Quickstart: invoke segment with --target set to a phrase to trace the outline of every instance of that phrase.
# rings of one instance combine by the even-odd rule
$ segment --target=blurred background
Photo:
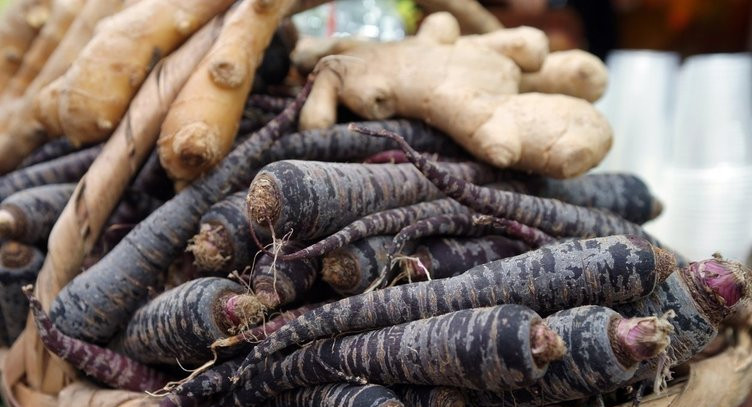
[[[586,49],[606,62],[610,74],[608,91],[596,105],[608,118],[614,130],[615,141],[612,150],[596,171],[626,171],[639,174],[663,202],[665,209],[660,217],[645,227],[659,239],[693,259],[705,258],[717,251],[727,257],[752,262],[752,216],[747,199],[752,200],[752,15],[752,0],[480,0],[507,27],[526,25],[542,28],[549,36],[551,50]],[[340,36],[355,35],[383,41],[394,40],[413,33],[425,13],[410,0],[340,0],[296,16],[294,22],[303,35]]]

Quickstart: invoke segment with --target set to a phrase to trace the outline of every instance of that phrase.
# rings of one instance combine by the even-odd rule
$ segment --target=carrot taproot
[[[216,403],[216,399],[222,395],[232,387],[229,378],[236,373],[242,362],[242,357],[238,357],[224,362],[201,373],[186,383],[180,385],[164,398],[160,402],[160,407],[188,407],[206,405],[222,405]]]
[[[386,387],[374,384],[360,384],[334,383],[293,389],[284,392],[271,399],[268,404],[271,407],[374,407],[403,407],[404,405],[393,391]]]
[[[318,276],[321,265],[319,259],[307,259],[281,262],[275,260],[274,256],[264,253],[257,260],[252,270],[250,278],[254,293],[262,304],[268,309],[275,309],[282,305],[295,302],[302,299],[306,292],[312,287],[315,280]],[[281,250],[295,250],[303,246],[293,243],[284,246]]]
[[[534,248],[540,247],[555,242],[552,237],[537,229],[506,219],[468,213],[462,214],[444,214],[422,219],[404,228],[394,236],[392,244],[394,254],[396,254],[407,241],[413,240],[423,237],[440,235],[449,236],[463,236],[474,237],[492,234],[504,234],[510,237],[520,240]]]
[[[52,140],[37,148],[19,164],[19,168],[29,167],[36,164],[54,159],[72,153],[77,150],[70,142],[69,140],[63,138]]]
[[[243,272],[245,268],[252,264],[256,249],[249,231],[246,216],[245,192],[241,191],[230,195],[210,207],[201,217],[199,233],[192,237],[186,249],[194,255],[194,264],[201,270],[213,273],[221,273],[225,274],[235,271]]]
[[[233,2],[229,0],[207,2],[203,1],[184,1],[178,5],[166,0],[142,0],[114,16],[96,32],[64,75],[63,91],[60,95],[59,108],[60,124],[65,135],[75,143],[84,143],[104,140],[115,128],[126,111],[131,100],[151,69],[161,56],[168,54],[212,18],[226,10]]]
[[[379,235],[368,237],[328,253],[322,260],[321,278],[339,294],[345,296],[362,293],[381,275],[382,270],[390,264],[389,256],[392,236]]]
[[[363,163],[370,164],[377,164],[386,163],[397,164],[408,163],[409,161],[402,150],[387,150],[370,156],[363,160]]]
[[[122,337],[117,338],[114,346],[122,349],[123,353],[143,363],[152,363],[191,365],[199,365],[213,358],[208,347],[214,342],[239,330],[255,325],[261,321],[264,308],[253,295],[245,293],[246,289],[241,285],[230,280],[216,277],[207,277],[190,281],[161,294],[136,312],[127,324]]]
[[[649,244],[646,240],[632,236],[612,236],[607,237],[564,242],[548,246],[513,257],[477,266],[456,277],[398,286],[354,296],[320,307],[285,326],[257,345],[247,357],[239,374],[247,374],[266,357],[291,345],[338,333],[381,327],[464,309],[506,303],[523,304],[541,313],[553,312],[563,308],[589,304],[607,305],[635,300],[651,293],[675,268],[676,260],[670,253]],[[459,293],[475,293],[467,296]]]
[[[458,388],[446,386],[417,386],[404,385],[392,387],[407,407],[464,407],[468,405],[466,398],[462,392]]]
[[[28,313],[28,303],[20,288],[35,280],[44,259],[42,252],[32,246],[13,241],[5,241],[0,247],[0,311],[4,323],[0,331],[0,342],[9,347],[24,328],[25,318],[22,317]]]
[[[362,217],[322,240],[296,252],[278,256],[280,260],[285,261],[322,256],[332,251],[369,236],[395,234],[404,228],[420,219],[447,213],[467,213],[469,210],[452,199],[445,198],[382,211]]]
[[[4,88],[0,97],[0,101],[11,100],[22,96],[30,84],[41,70],[49,57],[65,35],[68,29],[74,20],[77,13],[83,8],[85,0],[52,0],[50,6],[50,15],[25,54],[22,63],[12,78]]]
[[[595,208],[587,208],[564,203],[553,199],[541,198],[481,187],[455,177],[445,171],[439,166],[427,160],[413,149],[398,134],[387,131],[376,131],[352,124],[350,129],[373,136],[385,137],[398,142],[412,163],[445,193],[465,205],[481,213],[510,219],[541,230],[553,236],[562,237],[579,237],[583,238],[621,234],[629,234],[639,236],[658,246],[658,241],[639,226],[623,219],[609,212]]]
[[[75,188],[76,184],[52,184],[29,188],[11,195],[0,203],[0,237],[11,239],[30,244],[36,244],[45,243],[55,222],[67,203]]]
[[[569,351],[562,359],[551,362],[545,375],[530,387],[505,393],[486,394],[483,401],[470,397],[474,405],[484,406],[499,405],[536,406],[583,398],[611,391],[628,383],[636,372],[640,362],[653,359],[666,349],[669,344],[669,337],[673,329],[671,324],[664,318],[654,316],[627,318],[608,308],[597,306],[585,306],[557,312],[543,320],[555,333],[562,337]]]
[[[605,209],[618,215],[625,219],[638,224],[644,223],[658,216],[662,211],[662,203],[651,192],[646,184],[636,175],[625,173],[593,173],[570,179],[560,180],[547,177],[510,172],[508,178],[490,186],[526,194],[555,199],[576,205],[595,208]]]
[[[562,357],[567,351],[560,337],[548,328],[535,312],[521,305],[507,304],[493,307],[463,310],[364,333],[332,339],[323,339],[270,364],[263,372],[250,378],[235,388],[234,396],[225,399],[237,406],[257,404],[283,391],[297,387],[339,381],[349,377],[361,378],[367,382],[385,385],[399,384],[448,385],[484,390],[500,391],[529,386],[543,376],[549,363]],[[374,357],[372,349],[379,349],[379,354]]]
[[[213,167],[230,152],[243,110],[243,102],[250,92],[257,67],[261,61],[264,50],[268,45],[281,19],[292,4],[293,0],[264,1],[256,0],[241,0],[229,15],[223,29],[212,48],[198,65],[173,102],[162,124],[158,144],[160,160],[170,177],[177,181],[190,182]]]
[[[14,193],[30,188],[43,185],[73,182],[77,182],[86,171],[102,149],[102,145],[97,145],[51,160],[20,169],[0,177],[0,200],[4,200],[9,196]]]
[[[167,383],[167,379],[163,374],[120,353],[67,336],[58,330],[43,310],[41,303],[32,295],[32,285],[24,287],[23,292],[28,300],[40,337],[46,348],[51,352],[98,381],[114,388],[135,391],[153,391],[163,387]]]
[[[666,368],[687,361],[691,356],[700,351],[716,336],[718,327],[723,319],[732,312],[735,306],[750,296],[750,269],[740,263],[724,260],[720,258],[715,258],[692,263],[674,273],[649,296],[639,301],[615,306],[615,310],[626,316],[643,315],[662,315],[672,310],[676,315],[670,321],[674,329],[670,337],[671,342],[667,350]],[[635,381],[655,378],[661,360],[651,360],[641,364],[634,378]]]
[[[99,262],[74,278],[62,289],[51,305],[50,316],[54,323],[66,334],[95,343],[106,342],[146,298],[149,288],[155,285],[158,277],[184,247],[185,243],[194,232],[200,216],[210,205],[224,197],[234,188],[240,188],[245,184],[263,152],[291,126],[310,88],[310,80],[292,104],[274,120],[240,146],[224,160],[222,164],[201,180],[192,184],[145,219]]]
[[[293,239],[310,240],[330,234],[363,216],[383,210],[438,198],[442,194],[410,164],[365,164],[331,163],[291,160],[273,162],[260,170],[249,187],[248,198],[248,219],[252,224],[272,230],[276,236],[282,236],[290,232]],[[482,166],[472,163],[441,163],[443,169],[460,178],[482,183],[492,181],[495,173]]]

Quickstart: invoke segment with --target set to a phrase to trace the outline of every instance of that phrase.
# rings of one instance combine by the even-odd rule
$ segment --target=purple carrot
[[[613,308],[625,316],[646,315],[663,315],[671,311],[675,313],[675,317],[670,320],[674,330],[670,337],[671,341],[667,351],[667,367],[683,363],[699,352],[716,336],[718,327],[723,319],[731,313],[745,299],[750,298],[750,279],[752,271],[740,263],[715,258],[692,263],[674,273],[649,296],[637,302],[619,305]],[[650,360],[642,364],[635,375],[635,381],[656,378],[659,360]]]
[[[466,213],[460,214],[437,215],[437,216],[420,220],[400,231],[393,239],[388,256],[387,266],[382,272],[381,277],[376,280],[373,287],[379,283],[382,288],[392,281],[397,271],[392,266],[392,261],[403,249],[406,242],[423,237],[439,235],[448,236],[479,236],[493,234],[503,234],[521,240],[533,248],[553,243],[554,239],[538,229],[526,226],[514,221],[487,216]]]
[[[135,391],[153,391],[161,388],[167,383],[167,379],[163,374],[128,357],[108,349],[67,336],[58,330],[43,310],[41,304],[32,294],[32,285],[27,285],[23,291],[30,303],[30,307],[33,314],[39,335],[46,349],[96,380],[114,388]]]
[[[20,164],[18,168],[23,168],[54,159],[71,153],[78,149],[66,138],[59,138],[50,141],[37,148],[26,157]]]
[[[374,384],[358,384],[336,383],[299,388],[283,392],[268,402],[270,407],[394,407],[403,407],[404,405],[393,391],[386,387]]]
[[[627,384],[635,374],[640,362],[654,358],[667,348],[672,327],[666,319],[653,316],[649,317],[624,318],[613,310],[598,306],[586,306],[557,312],[543,320],[555,333],[562,337],[569,351],[561,360],[553,361],[544,376],[533,385],[527,388],[504,393],[488,394],[468,392],[473,405],[486,406],[506,405],[535,406],[580,399],[614,390]]]
[[[395,234],[405,227],[421,219],[441,214],[460,213],[468,213],[470,210],[451,199],[445,198],[432,201],[419,203],[413,205],[380,211],[363,217],[346,226],[337,232],[316,243],[294,253],[279,256],[279,259],[284,261],[315,257],[319,257],[353,242],[370,236]]]
[[[352,124],[351,129],[366,135],[385,137],[397,142],[416,167],[442,191],[459,202],[481,213],[516,221],[529,226],[537,228],[553,236],[560,237],[577,237],[584,238],[622,234],[636,235],[648,240],[651,244],[660,245],[657,241],[639,226],[609,212],[595,208],[587,208],[569,204],[553,199],[541,198],[510,192],[481,187],[460,179],[449,174],[440,167],[426,159],[411,147],[396,133],[384,130],[375,130]]]
[[[226,397],[224,405],[230,405],[230,400],[235,406],[256,405],[282,392],[296,387],[340,381],[348,377],[383,385],[402,384],[447,385],[484,390],[501,391],[529,386],[545,374],[549,362],[562,358],[567,351],[560,337],[551,331],[535,312],[523,306],[511,304],[492,307],[463,310],[360,334],[317,341],[275,362],[271,362],[262,372],[239,384],[232,397]]]
[[[277,309],[279,306],[302,300],[307,292],[312,286],[319,273],[321,266],[319,259],[308,259],[289,261],[278,261],[271,255],[263,252],[257,260],[250,277],[254,293],[262,304],[269,310]],[[282,251],[299,249],[302,245],[294,243],[283,246]]]
[[[163,407],[180,406],[186,406],[191,404],[185,404],[186,400],[192,400],[199,403],[206,402],[205,398],[214,394],[230,392],[231,384],[229,378],[236,373],[242,361],[242,357],[236,357],[239,353],[249,348],[294,319],[316,307],[316,305],[307,305],[284,312],[268,321],[241,333],[215,342],[212,347],[223,359],[234,355],[236,358],[214,367],[200,374],[175,388],[159,405]]]
[[[56,184],[44,185],[23,190],[8,196],[0,205],[0,237],[12,239],[26,243],[35,244],[45,244],[51,230],[60,214],[67,203],[77,184]]]
[[[459,388],[444,386],[417,386],[404,385],[391,387],[399,396],[406,406],[415,407],[464,407],[468,405],[466,398]]]
[[[291,232],[291,238],[298,240],[311,240],[331,234],[365,215],[440,197],[441,193],[410,164],[358,164],[289,160],[269,164],[258,173],[249,187],[248,198],[248,220],[255,226],[270,228],[278,238]],[[482,183],[490,182],[497,174],[486,166],[465,162],[461,163],[441,163],[442,168],[460,178]]]
[[[207,277],[193,280],[162,293],[136,312],[127,325],[122,336],[116,340],[115,346],[120,349],[127,355],[143,363],[181,364],[181,366],[202,364],[211,359],[210,345],[216,341],[247,327],[254,326],[263,319],[263,307],[253,295],[245,293],[245,287],[228,279]]]
[[[624,173],[600,173],[588,174],[572,179],[560,180],[537,175],[509,171],[507,178],[493,185],[493,187],[536,196],[556,199],[575,205],[605,209],[634,223],[641,224],[658,216],[662,211],[662,204],[650,191],[646,184],[637,176]]]
[[[274,120],[232,152],[213,170],[192,184],[141,222],[112,250],[96,264],[77,276],[63,288],[51,305],[50,316],[61,331],[69,335],[95,343],[106,343],[147,298],[151,287],[157,286],[159,277],[183,248],[185,243],[195,232],[200,215],[214,203],[245,183],[265,150],[293,124],[300,108],[310,90],[310,80],[294,102]]]
[[[13,172],[0,176],[0,201],[17,192],[33,187],[42,185],[77,182],[88,169],[91,164],[102,149],[102,145],[97,145],[55,159],[19,169]]]
[[[247,357],[240,375],[254,374],[259,363],[279,351],[293,345],[346,332],[378,328],[464,309],[491,306],[504,303],[523,304],[543,314],[566,308],[589,304],[608,305],[632,301],[650,294],[676,267],[676,260],[674,256],[640,238],[631,236],[612,236],[600,238],[570,241],[548,246],[513,257],[477,266],[456,277],[398,286],[350,297],[320,307],[290,323],[257,345]]]

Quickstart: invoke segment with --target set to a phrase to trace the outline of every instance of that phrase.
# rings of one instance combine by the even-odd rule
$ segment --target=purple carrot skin
[[[401,384],[448,385],[484,390],[500,391],[528,386],[544,375],[548,363],[562,357],[567,351],[560,337],[553,333],[532,310],[520,305],[507,304],[494,307],[463,310],[364,333],[332,339],[319,340],[275,362],[271,362],[263,371],[239,384],[231,398],[236,406],[257,405],[283,391],[299,387],[333,382],[356,378],[364,382],[386,385]],[[226,402],[221,405],[232,405]]]
[[[24,328],[26,320],[25,316],[28,312],[28,302],[20,289],[24,286],[35,281],[44,260],[44,254],[34,247],[22,243],[11,241],[5,241],[0,248],[0,317],[4,322],[0,330],[0,341],[6,346],[10,346]]]
[[[66,138],[60,138],[49,141],[32,152],[23,160],[19,166],[19,168],[23,168],[63,156],[72,153],[78,149]]]
[[[363,163],[372,163],[376,164],[385,163],[397,164],[408,163],[409,161],[402,150],[389,150],[380,152],[370,156],[363,160]]]
[[[563,339],[569,351],[561,360],[551,362],[545,375],[530,387],[509,392],[491,394],[468,392],[472,405],[487,406],[494,405],[536,406],[583,398],[611,391],[626,384],[634,375],[641,361],[654,358],[667,348],[672,327],[665,318],[653,317],[624,318],[609,308],[597,306],[585,306],[555,313],[545,319],[545,324]]]
[[[468,405],[467,401],[463,393],[458,388],[443,386],[415,386],[404,385],[391,388],[396,392],[407,407],[464,407]]]
[[[637,302],[620,305],[614,308],[625,316],[644,315],[662,315],[672,310],[676,315],[670,321],[674,329],[670,337],[671,342],[667,350],[669,364],[673,366],[684,362],[700,351],[716,336],[718,327],[723,319],[732,312],[737,304],[750,297],[750,269],[742,264],[717,258],[692,263],[674,273],[649,296]],[[655,378],[658,361],[652,360],[642,364],[635,376],[635,381]]]
[[[248,219],[254,225],[271,227],[275,235],[280,237],[290,232],[292,238],[300,240],[311,240],[331,234],[352,222],[366,215],[383,210],[408,205],[427,200],[437,199],[442,194],[410,164],[351,164],[290,160],[273,162],[263,168],[254,179],[249,188],[248,197]],[[482,183],[490,182],[495,176],[495,172],[475,163],[442,163],[442,168],[457,177]]]
[[[160,275],[183,248],[186,242],[195,231],[200,215],[208,209],[210,205],[226,196],[233,187],[240,188],[248,179],[263,152],[293,124],[300,108],[310,90],[310,79],[293,104],[261,130],[227,156],[217,167],[205,176],[192,184],[140,223],[111,251],[98,263],[76,277],[63,288],[51,306],[50,318],[64,333],[90,342],[101,343],[108,341],[146,299],[151,287],[156,286]]]
[[[254,293],[262,304],[269,310],[276,309],[280,306],[302,300],[315,281],[321,268],[321,263],[319,259],[307,259],[291,261],[276,261],[270,254],[264,253],[259,255],[251,274],[251,281]],[[283,247],[282,252],[289,250],[294,251],[304,246],[293,243]]]
[[[530,250],[528,246],[519,241],[509,239],[502,236],[487,236],[478,238],[456,238],[436,237],[423,240],[408,257],[416,258],[417,260],[408,259],[403,262],[402,268],[414,281],[430,279],[448,278],[460,274],[477,265],[500,259],[516,256]]]
[[[387,326],[459,310],[508,303],[524,304],[542,314],[585,304],[611,304],[633,301],[648,294],[675,269],[675,258],[667,252],[651,245],[641,238],[629,236],[612,236],[608,237],[565,242],[475,267],[456,277],[393,287],[346,298],[320,307],[290,323],[256,346],[244,361],[243,372],[250,375],[256,373],[252,368],[274,353],[293,345],[337,334]]]
[[[517,238],[534,248],[547,244],[553,243],[554,239],[539,230],[526,226],[514,221],[488,216],[480,216],[469,213],[458,214],[438,215],[433,217],[420,220],[402,230],[393,238],[386,264],[391,265],[394,258],[403,250],[406,242],[417,239],[421,237],[441,235],[447,236],[480,236],[490,234],[503,234]],[[392,281],[397,273],[392,266],[382,269],[382,277],[378,279],[382,288]],[[475,265],[468,265],[467,269]]]
[[[381,235],[365,238],[327,254],[322,260],[321,278],[339,294],[345,296],[363,293],[380,275],[381,271],[389,264],[389,250],[391,246],[392,236]]]
[[[531,195],[556,199],[575,205],[605,209],[637,224],[642,224],[658,216],[662,211],[662,204],[657,198],[653,196],[646,184],[638,177],[632,174],[622,173],[605,173],[587,174],[576,178],[565,180],[559,180],[541,176],[510,172],[510,177],[495,185],[500,188]]]
[[[292,100],[292,98],[259,94],[251,94],[248,98],[246,105],[266,112],[275,113],[281,112]]]
[[[219,405],[210,403],[218,395],[224,395],[232,386],[231,382],[229,378],[236,373],[242,362],[242,358],[237,358],[225,362],[211,368],[203,372],[188,382],[181,385],[161,400],[159,407],[189,407],[196,406]]]
[[[193,280],[165,292],[155,298],[135,313],[129,322],[122,336],[116,340],[116,347],[122,349],[125,354],[140,362],[152,364],[156,363],[190,365],[199,365],[213,358],[209,346],[217,340],[236,332],[244,327],[253,326],[260,322],[263,316],[263,307],[253,295],[245,293],[246,289],[241,285],[227,279],[208,277]]]
[[[185,246],[185,242],[196,232],[201,214],[231,191],[246,187],[257,169],[270,162],[282,158],[341,160],[357,159],[396,146],[391,140],[368,137],[349,131],[344,125],[318,131],[311,131],[281,136],[294,121],[302,99],[262,130],[239,146],[212,171],[192,184],[158,209],[136,227],[106,256],[97,264],[75,278],[61,292],[52,305],[50,316],[59,328],[67,334],[97,343],[106,343],[146,299],[151,287],[156,287],[159,277]],[[395,130],[409,137],[413,144],[431,151],[457,151],[456,145],[420,122],[399,121],[369,122],[369,126]],[[280,141],[274,145],[274,140],[279,137]]]
[[[188,406],[193,404],[185,404],[185,400],[191,400],[200,404],[205,404],[207,397],[216,394],[222,394],[230,391],[232,384],[229,378],[236,373],[242,361],[241,353],[246,352],[256,343],[264,339],[270,334],[301,315],[315,308],[317,305],[305,305],[298,308],[284,312],[268,321],[233,336],[215,342],[212,347],[218,354],[220,359],[235,358],[214,367],[175,388],[163,401],[159,406]]]
[[[283,255],[277,258],[283,261],[322,256],[332,251],[369,236],[395,234],[404,228],[420,219],[442,214],[459,213],[469,213],[469,210],[452,199],[445,198],[378,212],[365,216],[344,227],[339,231],[310,246],[287,255]]]
[[[254,132],[261,128],[272,119],[273,119],[275,115],[271,113],[266,113],[254,108],[246,108],[243,113],[238,129],[238,132],[242,134],[245,133]]]
[[[386,387],[374,384],[358,384],[334,383],[294,389],[283,392],[269,401],[268,407],[397,407],[403,407],[404,405],[393,391]]]
[[[45,244],[52,228],[76,187],[74,183],[54,184],[38,186],[14,193],[0,203],[0,237],[32,244]]]
[[[29,284],[23,291],[30,303],[30,307],[41,339],[46,349],[97,381],[114,388],[135,391],[152,391],[162,388],[167,382],[167,378],[159,372],[128,357],[108,349],[81,341],[67,336],[58,330],[43,310],[40,302],[32,295],[32,288]]]
[[[4,175],[0,179],[0,202],[14,193],[33,187],[50,184],[77,182],[87,170],[102,148],[101,144],[93,147],[92,147],[69,154],[52,160],[26,167]]]
[[[208,272],[226,275],[233,271],[243,272],[245,268],[253,264],[254,254],[257,250],[250,234],[246,214],[246,194],[243,190],[230,195],[210,207],[201,217],[199,231],[191,240],[187,248],[195,256],[194,264],[201,270]]]
[[[554,199],[542,198],[489,188],[480,187],[449,174],[439,166],[429,161],[418,153],[401,137],[396,133],[384,130],[375,131],[351,123],[350,128],[363,134],[387,138],[398,142],[407,156],[423,174],[449,196],[481,213],[509,219],[537,228],[555,237],[577,237],[584,238],[624,234],[640,236],[656,246],[660,244],[639,226],[609,212],[595,208],[587,208],[565,203]]]
[[[480,238],[440,238],[426,240],[415,250],[403,250],[404,256],[396,258],[396,267],[415,281],[438,278],[446,278],[463,272],[477,265],[504,258],[515,256],[529,250],[525,244],[498,236],[488,236]],[[389,258],[392,245],[392,236],[371,236],[327,254],[323,259],[321,274],[322,280],[343,296],[364,293],[379,277],[384,268],[391,263]]]
[[[423,237],[440,235],[449,236],[481,236],[491,234],[503,234],[522,241],[530,246],[535,248],[545,245],[554,243],[555,239],[540,231],[517,222],[499,218],[468,213],[460,214],[445,214],[419,220],[413,224],[402,229],[393,239],[393,249],[398,250],[408,241]]]

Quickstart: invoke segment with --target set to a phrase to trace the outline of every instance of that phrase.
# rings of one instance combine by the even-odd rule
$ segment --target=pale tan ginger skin
[[[8,6],[0,19],[0,89],[4,89],[6,85],[21,65],[25,52],[31,45],[39,30],[45,24],[48,14],[48,0],[13,0]]]
[[[45,24],[24,56],[23,62],[12,79],[3,90],[2,99],[6,100],[22,96],[29,85],[41,70],[50,56],[63,38],[77,15],[84,6],[85,0],[52,0],[50,15]]]
[[[124,114],[133,96],[154,64],[162,57],[168,54],[211,18],[225,10],[232,4],[232,0],[207,1],[203,0],[143,0],[102,21],[96,32],[64,75],[58,107],[60,124],[65,135],[76,144],[97,142],[106,139],[115,128]]]
[[[521,74],[519,66],[511,59],[480,44],[493,42],[494,32],[488,38],[474,37],[449,45],[432,42],[429,35],[421,35],[422,27],[417,36],[400,42],[370,45],[355,48],[342,55],[327,56],[317,66],[320,71],[308,100],[301,111],[300,129],[327,128],[336,122],[336,105],[338,100],[356,113],[368,119],[383,119],[396,115],[421,119],[445,132],[476,157],[500,168],[513,168],[559,178],[567,178],[580,175],[600,162],[611,146],[612,132],[605,118],[584,100],[564,95],[550,95],[535,93],[517,94]],[[530,44],[529,55],[540,55],[538,45]],[[519,61],[524,47],[513,47]],[[504,51],[504,47],[492,48]],[[430,22],[432,15],[425,20]]]
[[[570,50],[550,53],[544,62],[542,67],[538,72],[524,73],[520,85],[520,92],[558,93],[581,98],[591,102],[597,101],[605,92],[608,82],[608,75],[607,68],[599,58],[587,52],[580,50]]]
[[[170,177],[181,184],[189,182],[216,165],[231,149],[247,96],[250,91],[256,69],[277,27],[289,8],[294,4],[294,0],[244,0],[232,12],[217,41],[179,93],[162,125],[158,146],[160,161]]]
[[[97,21],[118,11],[123,5],[123,0],[93,0],[86,3],[69,28],[57,47],[48,58],[43,67],[26,89],[23,96],[2,106],[6,112],[11,111],[8,128],[0,134],[0,157],[5,157],[0,163],[0,173],[12,170],[30,153],[48,139],[44,127],[56,129],[53,134],[61,134],[62,130],[59,123],[57,104],[59,90],[62,80],[49,87],[46,86],[62,75],[91,37]]]

